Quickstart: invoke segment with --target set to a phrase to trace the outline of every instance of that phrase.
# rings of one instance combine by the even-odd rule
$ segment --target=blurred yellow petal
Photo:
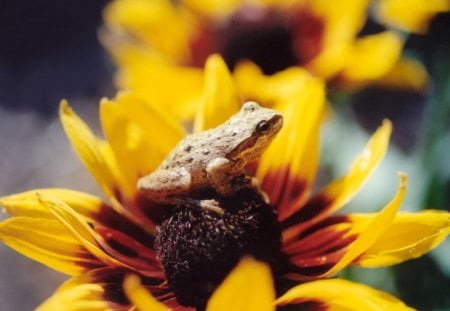
[[[126,33],[132,38],[137,38],[150,47],[171,58],[182,60],[189,59],[189,51],[188,46],[189,33],[193,31],[189,20],[180,6],[175,6],[171,1],[163,0],[154,0],[150,1],[142,0],[120,0],[118,1],[113,1],[104,9],[104,19],[108,27],[120,34]]]
[[[213,128],[223,123],[231,116],[239,110],[239,104],[237,95],[232,77],[223,59],[218,55],[212,55],[207,60],[205,67],[203,93],[201,97],[199,106],[195,120],[193,132],[201,131]]]
[[[318,309],[338,311],[357,311],[361,310],[374,311],[404,311],[413,309],[407,306],[401,301],[394,297],[386,293],[367,286],[340,279],[324,279],[305,283],[297,286],[291,289],[276,301],[278,306],[292,305],[311,302],[318,304]]]
[[[446,0],[431,0],[427,1],[419,0],[378,0],[375,9],[376,16],[382,23],[411,32],[424,33],[428,30],[428,25],[431,20],[437,13],[449,11],[450,9],[450,1]]]
[[[273,107],[278,104],[288,102],[286,101],[295,102],[299,99],[292,97],[299,96],[300,93],[308,91],[308,87],[312,84],[321,84],[320,80],[315,78],[308,72],[302,68],[298,67],[291,67],[271,75],[265,75],[257,65],[249,61],[241,61],[236,67],[233,74],[239,94],[245,100],[251,100],[256,101],[262,105],[268,107]]]
[[[340,1],[337,3],[330,0],[312,0],[307,1],[308,5],[316,15],[323,18],[325,25],[324,41],[325,49],[334,47],[353,40],[364,24],[367,17],[367,12],[370,1],[366,0],[355,1],[349,0]]]
[[[155,169],[179,140],[184,136],[184,130],[174,119],[168,116],[160,109],[145,102],[138,97],[128,93],[121,93],[114,101],[102,100],[100,112],[102,126],[105,134],[117,160],[118,171],[120,171],[122,176],[118,182],[120,183],[120,190],[129,197],[133,197],[136,193],[136,183],[139,178],[149,173]],[[164,139],[160,139],[161,133],[164,133]]]
[[[129,275],[125,277],[123,286],[125,293],[127,297],[134,306],[140,311],[162,311],[169,310],[165,305],[161,303],[150,294],[141,284],[138,276],[134,275]]]
[[[267,103],[271,101],[268,100],[264,100],[264,95],[261,94],[266,94],[267,89],[261,87],[264,83],[267,84],[265,81],[267,80],[262,71],[256,64],[250,61],[246,60],[237,63],[233,72],[233,77],[236,83],[236,87],[240,95],[246,100],[252,100],[256,101],[265,106],[271,106]]]
[[[120,298],[117,294],[120,289],[120,285],[115,281],[121,278],[113,269],[104,268],[90,271],[80,276],[71,279],[67,281],[56,290],[54,294],[36,309],[38,311],[58,311],[62,310],[73,311],[88,311],[125,310],[129,310],[129,306],[125,306],[118,303],[114,302],[114,298]]]
[[[366,20],[369,1],[365,0],[359,1],[345,0],[338,3],[328,0],[320,0],[318,1],[307,1],[307,7],[313,12],[314,16],[321,19],[324,27],[319,54],[314,57],[306,66],[310,71],[317,75],[326,79],[331,78],[341,71],[345,65],[347,60],[347,56],[351,48],[354,39]]]
[[[71,275],[78,275],[90,268],[102,263],[95,259],[71,233],[62,223],[55,219],[49,219],[22,217],[14,217],[0,223],[0,240],[13,249],[30,258],[63,273]]]
[[[117,82],[120,88],[126,90],[131,90],[143,97],[146,101],[156,103],[171,113],[183,120],[191,120],[195,114],[197,101],[202,91],[203,79],[203,69],[192,67],[185,67],[166,62],[158,58],[152,53],[133,46],[127,46],[120,42],[116,43],[109,43],[114,46],[113,56],[119,65],[119,71],[117,77]]]
[[[208,302],[207,309],[211,311],[246,310],[264,311],[267,310],[275,310],[274,302],[275,294],[270,268],[265,264],[250,258],[244,258],[232,271],[214,293]]]
[[[245,1],[239,0],[213,0],[209,1],[197,0],[184,0],[184,5],[190,8],[199,12],[200,14],[221,20],[222,20],[230,16],[239,6],[243,5],[243,1],[245,4]]]
[[[359,235],[357,239],[350,245],[348,250],[339,262],[322,276],[331,275],[347,266],[356,258],[362,254],[374,244],[383,233],[385,233],[394,220],[402,202],[406,191],[407,181],[406,175],[400,173],[400,184],[396,195],[382,211],[377,214],[373,218]]]
[[[378,86],[385,88],[403,89],[424,92],[428,84],[429,78],[427,71],[424,65],[416,60],[415,59],[403,57],[383,76],[373,82],[373,85]]]
[[[54,216],[48,209],[41,205],[35,193],[40,193],[46,196],[52,196],[57,197],[68,205],[78,213],[85,217],[91,218],[100,211],[100,209],[104,204],[102,200],[95,196],[82,192],[66,189],[60,189],[56,188],[52,189],[37,189],[0,198],[0,203],[11,216],[20,216],[46,218],[54,218]]]
[[[104,144],[106,143],[95,137],[89,128],[71,109],[66,101],[62,101],[60,107],[60,118],[65,131],[75,150],[88,170],[95,179],[101,188],[108,197],[112,197],[117,186],[116,180],[117,172],[110,164],[113,160],[108,158],[104,151]]]
[[[401,213],[396,216],[392,225],[388,227],[386,231],[355,261],[355,264],[367,267],[376,267],[396,264],[406,260],[419,257],[436,247],[447,237],[450,232],[450,213],[441,211],[425,211],[418,213]],[[351,221],[364,223],[370,219],[373,215],[350,215]]]
[[[341,75],[345,82],[356,82],[376,79],[386,74],[394,65],[399,59],[403,45],[403,40],[399,35],[393,32],[386,31],[382,33],[365,36],[355,41],[352,49],[347,56],[347,63],[342,70]]]
[[[323,49],[320,54],[315,57],[312,61],[305,65],[306,68],[314,74],[327,80],[332,78],[338,74],[346,65],[348,60],[348,56],[352,50],[352,43],[344,43],[346,44],[341,44],[336,47]]]

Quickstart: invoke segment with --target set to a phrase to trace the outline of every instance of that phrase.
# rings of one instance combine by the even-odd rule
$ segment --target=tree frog
[[[245,175],[244,169],[247,164],[259,158],[282,127],[283,120],[281,114],[274,110],[262,107],[254,102],[246,102],[239,111],[224,123],[215,128],[188,135],[178,143],[156,170],[138,180],[137,187],[149,200],[162,204],[183,205],[191,205],[206,210],[221,212],[215,200],[200,200],[194,198],[198,195],[212,190],[221,196],[227,196],[245,187],[258,187],[255,179]]]

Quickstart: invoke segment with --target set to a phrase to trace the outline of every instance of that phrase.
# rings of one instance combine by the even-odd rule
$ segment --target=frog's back
[[[227,143],[226,135],[215,135],[217,132],[210,130],[187,135],[172,151],[161,164],[160,168],[165,170],[177,167],[183,167],[190,173],[192,178],[198,183],[208,183],[206,173],[206,165],[213,159],[219,157],[223,157],[228,153],[231,148],[230,142]]]

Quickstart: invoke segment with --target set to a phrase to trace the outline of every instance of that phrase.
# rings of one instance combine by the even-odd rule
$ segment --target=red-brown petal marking
[[[105,251],[115,258],[126,264],[126,265],[131,267],[143,275],[164,279],[164,275],[161,267],[156,258],[156,254],[153,249],[151,249],[119,231],[98,225],[93,228],[104,240],[99,239],[99,243]]]
[[[86,251],[87,252],[81,252],[75,255],[80,259],[76,262],[76,263],[86,269],[85,270],[85,271],[89,271],[95,269],[100,268],[104,266],[104,263],[99,260],[99,259],[95,257],[90,253]]]
[[[186,65],[191,65],[199,68],[203,68],[207,58],[218,50],[217,45],[217,30],[212,21],[205,18],[199,21],[199,26],[196,33],[190,42],[191,58],[191,64],[183,64]]]
[[[317,195],[311,199],[302,207],[296,212],[281,223],[284,229],[283,234],[284,240],[287,242],[291,240],[316,223],[315,219],[319,216],[324,216],[329,208],[332,207],[333,199],[328,197],[323,193],[318,195]]]
[[[328,218],[305,231],[294,239],[284,244],[283,248],[283,252],[289,255],[289,259],[292,266],[291,272],[295,274],[295,278],[300,279],[310,279],[325,272],[341,259],[346,252],[349,245],[357,239],[357,234],[348,234],[351,229],[350,223],[347,217],[343,216],[334,216]]]
[[[135,223],[129,219],[115,211],[113,208],[105,203],[99,209],[97,213],[92,216],[94,222],[106,227],[112,228],[127,235],[137,241],[143,244],[149,248],[153,248],[154,238],[154,234],[149,228],[143,227]]]
[[[285,214],[289,214],[290,211],[297,210],[300,208],[304,201],[307,186],[306,181],[295,177],[290,174],[289,167],[285,167],[274,172],[272,171],[267,172],[262,182],[262,187],[269,197],[271,205],[273,205],[278,212]]]
[[[351,228],[345,228],[342,230],[337,230],[334,228],[324,228],[313,233],[304,238],[294,241],[296,242],[289,243],[283,248],[283,252],[290,255],[300,255],[306,257],[315,256],[323,253],[324,250],[332,248],[340,243]]]
[[[303,8],[298,8],[291,13],[290,20],[290,25],[292,34],[293,46],[299,65],[304,65],[316,57],[320,52],[322,50],[325,27],[325,23],[323,19],[314,15],[312,11],[302,7]]]
[[[114,195],[117,201],[112,204],[119,204],[124,213],[124,217],[125,216],[135,223],[145,228],[149,231],[153,233],[156,229],[156,225],[151,218],[150,218],[145,214],[144,210],[146,206],[140,198],[140,194],[137,191],[135,197],[130,198],[123,195],[119,188],[115,188],[114,191]]]

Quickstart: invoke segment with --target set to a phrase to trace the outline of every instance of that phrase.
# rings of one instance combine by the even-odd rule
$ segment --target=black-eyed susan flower
[[[368,35],[360,34],[371,11],[372,1],[341,1],[337,3],[329,0],[319,1],[207,1],[187,0],[174,3],[167,0],[115,0],[107,7],[104,14],[107,31],[103,37],[107,47],[118,65],[119,72],[117,77],[119,88],[130,89],[153,99],[158,95],[170,105],[176,106],[176,114],[185,118],[193,115],[189,100],[179,99],[180,93],[191,99],[199,94],[202,77],[202,69],[209,55],[217,52],[224,58],[229,68],[236,69],[243,59],[257,64],[265,74],[272,74],[293,66],[301,66],[331,83],[349,88],[354,88],[373,83],[423,91],[429,79],[423,66],[415,60],[401,56],[405,39],[403,35],[395,31],[387,30]],[[180,92],[164,92],[168,85]],[[408,14],[415,15],[413,10],[406,10]]]
[[[390,265],[420,256],[438,245],[450,233],[449,214],[445,212],[397,213],[406,190],[406,177],[401,174],[399,187],[393,198],[379,213],[340,215],[333,214],[350,200],[382,158],[386,150],[391,129],[390,121],[384,121],[344,176],[332,182],[316,194],[311,195],[318,164],[319,127],[324,111],[324,84],[298,68],[289,73],[297,80],[297,86],[285,85],[275,76],[259,81],[265,88],[258,100],[267,101],[284,116],[284,127],[260,160],[249,168],[268,195],[269,204],[254,189],[245,189],[228,197],[217,198],[220,205],[228,208],[224,215],[208,215],[192,209],[157,206],[144,198],[136,189],[136,181],[154,170],[186,132],[179,123],[156,103],[150,103],[131,93],[120,94],[115,100],[105,100],[101,103],[100,114],[105,139],[97,138],[85,123],[63,101],[60,112],[62,124],[74,148],[105,194],[107,201],[88,194],[66,189],[38,189],[1,198],[0,203],[13,217],[0,223],[0,240],[26,256],[73,277],[40,306],[38,310],[110,310],[206,308],[216,310],[238,307],[249,310],[271,310],[293,305],[317,310],[339,308],[349,310],[410,309],[394,297],[362,285],[339,279],[328,279],[348,265],[374,267]],[[237,111],[241,103],[233,78],[218,62],[208,70],[210,76],[202,95],[194,129],[198,131],[214,127]],[[246,258],[227,278],[226,276],[244,255],[251,255],[264,264]]]

